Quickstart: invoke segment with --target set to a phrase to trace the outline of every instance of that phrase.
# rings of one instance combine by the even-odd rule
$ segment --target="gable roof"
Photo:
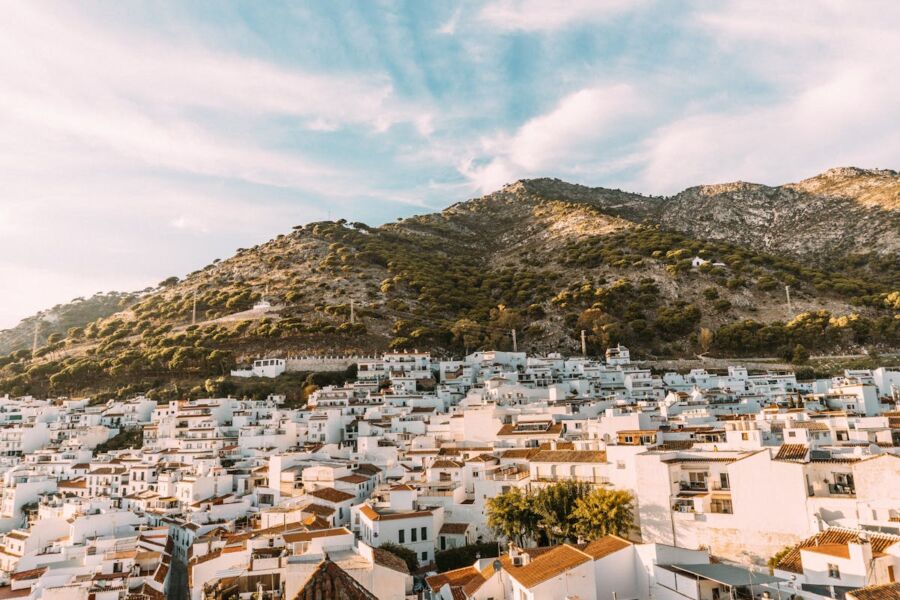
[[[323,599],[344,600],[379,600],[370,592],[330,559],[323,560],[303,586],[294,597],[294,600],[319,600]]]
[[[582,551],[591,556],[595,561],[608,555],[633,545],[632,542],[614,535],[608,535],[592,541],[585,546]]]
[[[808,446],[804,444],[782,444],[779,449],[775,457],[775,460],[788,460],[795,461],[802,460],[806,457],[808,450]]]
[[[886,584],[869,586],[851,591],[847,594],[858,600],[900,600],[900,581]]]
[[[439,534],[448,534],[452,535],[457,534],[465,534],[471,526],[471,523],[453,522],[445,522],[442,526],[440,530]]]
[[[373,548],[373,558],[375,563],[398,572],[406,574],[409,574],[408,566],[404,560],[395,554],[387,550],[375,547],[377,548]]]
[[[471,579],[482,576],[474,566],[468,566],[435,575],[426,578],[426,582],[432,591],[437,591],[445,584],[449,585],[451,589],[457,587],[464,587]]]
[[[531,457],[529,461],[544,463],[550,462],[555,463],[605,463],[607,459],[606,451],[594,451],[584,450],[580,451],[572,450],[546,450],[540,451]]]
[[[522,567],[511,566],[507,570],[510,576],[520,583],[523,587],[532,588],[573,568],[592,560],[591,556],[567,544],[557,546],[533,559],[526,565]]]
[[[808,538],[792,548],[785,554],[777,564],[775,568],[781,570],[800,574],[803,572],[802,565],[801,550],[830,545],[843,545],[859,539],[860,531],[846,528],[830,528]],[[900,542],[900,536],[871,532],[867,532],[868,539],[871,544],[873,553],[880,553],[892,545]]]
[[[355,496],[346,492],[334,489],[334,488],[327,487],[316,490],[307,492],[307,495],[326,501],[336,503],[342,502],[353,499]]]

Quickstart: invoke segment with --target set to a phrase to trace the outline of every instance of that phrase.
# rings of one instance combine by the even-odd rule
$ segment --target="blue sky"
[[[837,165],[897,168],[900,150],[900,79],[895,75],[900,48],[900,6],[895,2],[682,2],[671,0],[486,0],[482,2],[53,2],[39,0],[4,4],[0,40],[0,328],[40,308],[99,290],[141,289],[173,274],[179,275],[308,221],[342,217],[374,224],[436,209],[498,188],[521,177],[552,176],[575,182],[672,195],[690,185],[741,179],[773,184],[795,181]]]

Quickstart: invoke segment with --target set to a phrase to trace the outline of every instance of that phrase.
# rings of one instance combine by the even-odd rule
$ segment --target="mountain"
[[[721,241],[743,245],[759,252],[783,254],[806,261],[810,260],[823,267],[843,268],[846,261],[862,264],[870,259],[894,264],[891,277],[897,276],[896,258],[900,252],[900,173],[890,170],[870,170],[849,167],[831,169],[819,175],[799,182],[775,187],[742,182],[692,187],[672,197],[643,196],[570,184],[552,179],[539,179],[520,182],[529,193],[543,197],[589,203],[608,213],[633,221],[687,234],[700,239]],[[872,274],[879,277],[881,269],[874,269]]]
[[[35,341],[35,333],[37,333],[37,345],[41,347],[52,341],[65,337],[71,328],[80,328],[92,322],[115,314],[135,301],[138,294],[110,292],[108,293],[99,293],[87,298],[77,298],[67,303],[57,305],[40,313],[24,319],[14,327],[0,331],[0,355],[7,354],[24,349],[31,349]]]
[[[482,347],[511,348],[513,328],[521,351],[578,351],[582,329],[591,354],[621,341],[643,356],[686,356],[705,351],[720,355],[803,357],[804,353],[865,347],[900,347],[900,279],[897,261],[897,172],[839,169],[799,183],[773,188],[742,183],[692,188],[670,199],[575,185],[551,179],[523,180],[483,197],[455,204],[439,213],[418,216],[377,227],[343,221],[311,223],[179,279],[174,277],[115,312],[42,346],[35,361],[26,349],[0,359],[0,392],[125,394],[149,390],[172,395],[203,392],[202,386],[222,386],[221,376],[236,364],[261,355],[380,351],[390,348],[419,348],[452,355]],[[790,286],[792,306],[786,304],[785,285]],[[845,231],[848,241],[833,233]]]

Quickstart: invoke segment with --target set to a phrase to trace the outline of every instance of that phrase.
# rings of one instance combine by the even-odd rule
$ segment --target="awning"
[[[712,563],[708,564],[673,564],[671,567],[690,574],[726,585],[736,587],[781,582],[787,580],[740,567],[721,563]]]

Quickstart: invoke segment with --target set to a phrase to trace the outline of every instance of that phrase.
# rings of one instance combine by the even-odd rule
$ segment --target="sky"
[[[190,1],[70,2],[15,0],[4,3],[0,31],[0,328],[41,309],[98,291],[143,289],[171,275],[181,275],[309,221],[344,218],[375,224],[439,209],[525,177],[548,176],[579,183],[671,195],[691,185],[742,180],[774,185],[806,178],[833,166],[900,168],[900,2],[823,0],[800,2],[636,0],[558,0],[267,2]]]

